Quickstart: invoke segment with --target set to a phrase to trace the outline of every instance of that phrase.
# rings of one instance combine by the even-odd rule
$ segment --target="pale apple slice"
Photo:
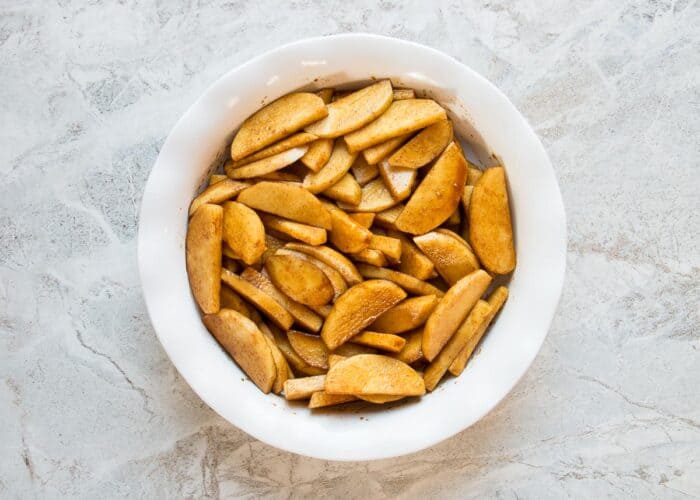
[[[486,319],[490,312],[491,308],[487,301],[478,300],[464,321],[443,348],[426,369],[424,375],[425,386],[428,391],[434,390],[437,385],[460,352],[477,332]]]
[[[222,181],[228,178],[226,175],[220,174],[212,174],[210,177],[209,182],[209,186],[210,186],[217,183]]]
[[[316,197],[301,186],[285,183],[263,181],[247,188],[238,195],[237,201],[255,209],[270,213],[295,221],[331,230],[331,218],[329,213]]]
[[[350,286],[360,283],[363,279],[354,264],[339,252],[326,246],[312,246],[290,242],[284,247],[310,255],[336,269]]]
[[[325,383],[325,392],[329,394],[360,395],[415,396],[423,395],[425,391],[423,380],[418,373],[405,363],[384,355],[367,354],[350,357],[334,365],[327,373]]]
[[[272,392],[276,394],[281,394],[285,382],[289,379],[290,375],[289,366],[280,350],[275,343],[271,333],[266,324],[263,322],[257,325],[261,332],[271,352],[276,369],[276,376],[272,388]]]
[[[189,221],[186,238],[186,267],[191,290],[196,302],[205,314],[216,313],[220,307],[221,276],[223,217],[223,209],[220,205],[202,204]]]
[[[288,220],[274,215],[261,213],[260,218],[263,224],[267,229],[279,232],[298,240],[311,245],[320,245],[326,242],[327,238],[326,230],[322,228],[317,227]]]
[[[393,92],[393,100],[398,100],[411,99],[415,98],[415,93],[413,89],[397,89],[395,88]]]
[[[316,332],[320,331],[323,321],[321,317],[307,307],[300,303],[293,300],[280,291],[266,275],[254,269],[249,267],[242,272],[240,277],[254,286],[264,293],[268,295],[285,308],[298,324],[311,331]]]
[[[322,261],[307,254],[286,248],[281,248],[276,253],[280,255],[290,255],[305,260],[319,268],[327,277],[333,289],[333,300],[335,300],[347,290],[347,284],[344,278],[336,269]]]
[[[386,186],[395,200],[403,201],[410,196],[415,186],[417,178],[417,171],[414,169],[409,169],[389,166],[387,162],[384,161],[379,164],[379,169],[380,175]]]
[[[425,324],[423,339],[423,352],[426,359],[432,361],[452,336],[474,305],[484,293],[490,284],[492,279],[490,275],[482,270],[477,270],[461,279],[450,288],[435,308]]]
[[[388,158],[388,164],[393,167],[416,169],[420,168],[428,164],[440,155],[442,152],[453,139],[453,130],[450,120],[442,120],[426,128],[419,133]]]
[[[332,285],[324,273],[316,266],[302,259],[289,255],[281,255],[277,253],[266,260],[265,267],[272,282],[285,294],[294,300],[303,304],[317,306],[327,304],[333,298],[334,292]]]
[[[237,311],[247,317],[251,317],[252,313],[250,307],[239,294],[226,285],[222,285],[221,290],[220,309],[232,309]]]
[[[360,185],[350,173],[346,173],[339,181],[321,193],[329,198],[352,205],[358,204],[361,200],[362,194],[362,190]]]
[[[487,270],[495,274],[508,274],[515,268],[516,260],[505,173],[503,167],[494,167],[486,170],[474,187],[471,197],[469,213],[469,241],[482,264]]]
[[[366,149],[361,152],[368,165],[375,165],[382,161],[399,148],[405,142],[411,137],[412,133],[408,133],[388,140]]]
[[[282,247],[287,243],[286,239],[284,240],[270,234],[266,231],[265,238],[266,249],[261,258],[261,262],[264,264],[268,257],[275,254],[276,250]],[[281,236],[286,236],[282,234]]]
[[[328,113],[322,99],[315,94],[302,92],[288,94],[263,107],[244,121],[235,136],[231,146],[231,156],[234,161],[239,160],[299,130],[309,124],[324,118]]]
[[[323,391],[325,384],[325,375],[319,375],[315,376],[305,377],[286,380],[284,384],[284,395],[287,400],[298,400],[309,399],[313,393]]]
[[[379,267],[383,267],[388,265],[389,263],[385,255],[380,251],[372,249],[367,248],[359,252],[350,254],[349,254],[352,260],[359,262],[370,264]]]
[[[356,401],[356,397],[349,395],[343,395],[329,394],[324,391],[319,391],[312,394],[307,408],[316,409]]]
[[[441,106],[431,99],[407,99],[393,102],[385,112],[375,120],[362,128],[343,136],[349,150],[353,152],[362,150],[395,137],[422,129],[438,121],[446,119],[446,112]]]
[[[331,156],[323,167],[317,172],[311,172],[304,177],[303,187],[312,193],[319,193],[329,188],[341,180],[343,176],[347,173],[354,162],[357,154],[348,152],[348,151],[343,141],[336,141]]]
[[[369,242],[369,246],[368,248],[382,252],[391,263],[394,264],[400,262],[402,249],[401,243],[398,239],[373,233]]]
[[[475,186],[480,178],[483,174],[483,173],[480,169],[470,166],[468,170],[467,185],[474,186]]]
[[[415,278],[413,276],[390,269],[364,264],[358,264],[357,268],[361,275],[367,279],[380,279],[392,281],[411,294],[420,295],[435,295],[442,298],[443,292],[434,286],[428,283]]]
[[[216,339],[254,383],[266,394],[270,392],[277,375],[277,371],[273,356],[265,338],[254,322],[234,310],[224,309],[214,314],[208,314],[203,317],[203,321],[207,328]]]
[[[406,342],[401,351],[391,356],[407,364],[410,364],[420,360],[423,358],[422,348],[423,328],[412,331],[404,335]]]
[[[453,141],[447,147],[414,192],[404,209],[395,222],[396,227],[402,231],[417,235],[426,233],[443,223],[454,211],[459,203],[467,175],[467,163],[459,149]]]
[[[368,229],[371,227],[374,221],[376,214],[372,213],[352,213],[348,215],[358,223],[364,227]]]
[[[301,184],[302,178],[291,172],[285,171],[274,171],[269,173],[258,176],[251,180],[251,182],[270,181],[286,182],[298,184]]]
[[[262,176],[277,171],[290,165],[300,159],[308,151],[308,146],[304,145],[286,150],[276,154],[247,164],[243,166],[236,167],[232,164],[227,164],[225,167],[226,174],[233,179],[248,179]]]
[[[459,376],[463,371],[468,361],[485,332],[494,318],[498,313],[506,301],[508,296],[508,292],[507,288],[501,286],[492,292],[488,299],[488,303],[490,307],[489,314],[483,320],[475,332],[450,365],[449,372],[455,376]]]
[[[374,179],[379,176],[378,168],[374,165],[368,165],[363,155],[358,155],[355,162],[351,168],[352,175],[353,175],[360,186],[364,186],[365,185]]]
[[[329,366],[328,361],[329,351],[324,342],[317,335],[313,335],[306,333],[293,330],[288,330],[287,336],[292,347],[299,356],[307,363],[311,366],[327,370]]]
[[[423,235],[414,237],[414,242],[420,249],[434,264],[437,271],[449,285],[453,285],[463,277],[480,268],[477,258],[459,236],[455,234],[450,235],[439,231],[432,231]]]
[[[334,144],[334,139],[317,139],[309,145],[307,152],[301,157],[300,161],[313,172],[318,172],[327,162],[331,156]]]
[[[326,106],[328,113],[326,117],[310,125],[306,126],[305,130],[322,138],[333,138],[341,136],[358,129],[374,120],[383,113],[391,104],[393,98],[392,83],[388,80],[384,80],[354,92],[331,103]]]
[[[265,230],[262,221],[255,211],[243,204],[229,201],[223,204],[223,239],[238,258],[250,266],[259,261],[265,249]]]
[[[392,307],[406,296],[405,292],[395,284],[385,280],[368,280],[353,286],[335,302],[325,322],[320,335],[329,349],[333,350],[361,331],[381,314]]]
[[[411,275],[420,280],[424,281],[434,277],[436,275],[435,271],[435,267],[432,261],[424,254],[420,250],[411,240],[407,238],[401,233],[393,230],[389,230],[388,235],[401,241],[401,262],[399,263],[398,270],[403,273]]]
[[[285,330],[289,329],[295,320],[288,311],[272,297],[238,276],[225,269],[221,269],[221,279],[227,285],[237,292],[250,302],[271,320],[281,328]]]
[[[377,349],[394,353],[398,352],[402,349],[406,342],[404,338],[400,336],[392,334],[380,332],[368,331],[366,330],[352,337],[349,342],[353,344],[357,344]],[[346,347],[349,344],[344,344],[340,347]]]
[[[370,325],[369,329],[379,332],[395,334],[407,332],[423,325],[437,305],[439,301],[438,297],[434,295],[426,295],[406,299],[381,315],[375,322]]]
[[[463,192],[461,198],[462,205],[467,221],[469,218],[469,210],[471,201],[471,197],[473,192],[474,187],[469,185],[464,185]]]
[[[190,206],[189,215],[193,215],[200,206],[206,203],[215,204],[219,204],[235,197],[241,192],[250,186],[250,184],[229,179],[225,179],[212,185],[211,185],[193,200]]]
[[[310,366],[301,358],[298,355],[291,346],[287,337],[286,332],[282,331],[273,324],[270,324],[269,327],[273,334],[274,340],[276,344],[295,373],[310,376],[314,376],[324,374],[325,370]]]
[[[395,206],[377,213],[375,221],[377,226],[387,229],[396,230],[395,223],[396,220],[405,207],[400,203]]]
[[[304,132],[300,132],[292,135],[276,143],[240,160],[227,162],[226,169],[236,169],[245,165],[264,159],[275,156],[279,154],[297,147],[306,145],[318,139],[315,135]]]
[[[325,319],[328,315],[333,307],[329,304],[325,304],[327,305],[319,306],[309,306],[312,310]]]
[[[400,201],[394,199],[382,180],[383,179],[375,179],[362,187],[362,194],[361,201],[355,205],[350,205],[338,202],[339,207],[347,211],[362,212],[381,212],[396,205]]]
[[[351,253],[360,252],[369,246],[373,234],[369,230],[358,223],[342,210],[331,204],[325,204],[326,207],[330,213],[332,220],[332,228],[330,232],[330,242],[342,252]]]

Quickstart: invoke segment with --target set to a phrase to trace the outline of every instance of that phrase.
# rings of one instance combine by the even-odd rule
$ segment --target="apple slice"
[[[480,268],[479,262],[466,243],[458,235],[436,230],[413,238],[414,242],[420,249],[435,265],[437,271],[449,285],[453,285],[461,278]]]
[[[319,193],[329,188],[341,180],[343,176],[347,173],[354,162],[357,155],[354,153],[349,153],[343,141],[336,141],[331,156],[322,168],[317,172],[311,172],[304,177],[303,186],[312,193]]]
[[[223,239],[238,258],[250,266],[259,261],[265,249],[265,230],[259,216],[255,211],[243,204],[229,201],[223,204]]]
[[[309,145],[308,150],[300,160],[304,165],[314,172],[318,172],[327,162],[332,154],[334,143],[334,139],[317,139]]]
[[[424,129],[388,158],[388,164],[392,167],[415,169],[421,168],[437,158],[453,139],[453,132],[450,120],[442,120]]]
[[[410,364],[420,360],[423,358],[422,348],[423,328],[417,329],[405,335],[406,343],[401,351],[391,356],[407,364]]]
[[[408,133],[388,140],[366,149],[362,151],[362,153],[368,165],[376,165],[400,147],[405,142],[410,138],[412,134]]]
[[[361,186],[350,173],[346,173],[338,182],[322,192],[322,194],[329,198],[352,205],[356,205],[361,201],[362,193]]]
[[[350,286],[361,282],[363,279],[355,266],[342,254],[326,246],[312,246],[291,242],[284,247],[310,255],[336,269]]]
[[[265,268],[269,274],[272,282],[284,293],[292,299],[303,304],[319,306],[330,302],[334,294],[331,284],[325,274],[316,266],[302,259],[289,255],[282,255],[276,254],[266,259]]]
[[[426,392],[423,380],[418,373],[405,363],[387,356],[369,354],[350,357],[334,365],[327,373],[325,383],[325,392],[329,394],[360,395],[415,396],[422,395]]]
[[[206,203],[215,204],[219,204],[234,197],[251,185],[230,179],[223,180],[211,185],[193,200],[190,206],[189,215],[192,216],[199,207]]]
[[[295,221],[331,230],[331,218],[329,213],[318,199],[312,194],[301,186],[284,183],[264,181],[247,188],[238,195],[237,201],[255,209],[270,213]]]
[[[237,167],[233,164],[227,164],[225,167],[226,174],[233,179],[247,179],[261,176],[272,173],[288,166],[300,159],[308,151],[308,146],[304,145],[289,149],[268,157]]]
[[[417,178],[417,171],[414,169],[409,169],[398,167],[393,167],[384,161],[379,164],[379,171],[382,179],[389,190],[393,198],[400,201],[404,200],[410,196],[415,186]]]
[[[298,400],[309,399],[313,393],[323,391],[325,384],[325,375],[319,375],[315,376],[305,377],[286,380],[284,384],[284,395],[287,400]]]
[[[254,162],[277,155],[281,153],[297,147],[306,145],[318,139],[315,135],[304,132],[300,132],[290,136],[243,159],[238,161],[227,162],[226,167],[231,169],[235,169]]]
[[[338,203],[338,206],[344,210],[356,212],[381,212],[396,205],[400,201],[394,199],[382,180],[383,179],[376,179],[363,186],[361,199],[359,203],[355,205],[350,205],[343,203]]]
[[[321,228],[288,220],[274,215],[261,213],[259,218],[267,229],[279,232],[298,240],[311,245],[320,245],[326,242],[327,237],[326,230]]]
[[[359,263],[357,267],[362,276],[368,279],[382,279],[392,281],[408,292],[417,295],[435,295],[442,298],[443,292],[434,286],[426,282],[419,280],[412,276],[390,269]]]
[[[364,186],[365,185],[374,179],[379,175],[378,168],[374,165],[368,165],[363,155],[358,155],[355,162],[351,168],[352,175],[353,175],[360,186]]]
[[[187,228],[186,243],[186,267],[191,289],[196,302],[205,314],[216,313],[220,307],[221,276],[223,217],[223,210],[220,205],[204,204],[193,215]]]
[[[439,301],[438,297],[434,295],[427,295],[407,299],[390,309],[377,318],[374,323],[370,324],[370,329],[380,332],[395,334],[407,332],[423,325],[437,305]]]

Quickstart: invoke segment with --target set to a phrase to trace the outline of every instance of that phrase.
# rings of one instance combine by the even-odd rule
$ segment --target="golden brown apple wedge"
[[[392,138],[424,128],[438,121],[446,119],[446,114],[444,109],[434,101],[429,99],[407,99],[393,102],[385,112],[375,120],[364,127],[345,135],[344,139],[350,151],[359,151]]]
[[[427,391],[433,391],[459,353],[476,333],[487,317],[491,309],[487,301],[479,300],[474,306],[464,321],[443,348],[426,369],[424,373],[424,379]]]
[[[353,344],[357,344],[377,349],[394,353],[398,352],[402,349],[406,342],[404,338],[397,335],[386,333],[370,331],[366,330],[352,337],[349,342]],[[346,347],[349,344],[344,344],[340,347]]]
[[[423,359],[422,346],[423,328],[412,331],[405,335],[406,343],[400,352],[394,354],[393,357],[407,364],[410,364]]]
[[[270,324],[269,327],[272,332],[276,344],[295,373],[310,376],[314,376],[324,374],[325,370],[313,367],[309,365],[301,358],[298,355],[291,346],[287,337],[286,332],[282,331],[273,324]]]
[[[304,188],[298,185],[283,183],[264,181],[249,187],[239,194],[237,201],[255,209],[270,213],[295,221],[331,230],[331,218],[329,213],[318,199]]]
[[[434,295],[426,295],[406,299],[381,315],[371,324],[369,328],[375,331],[394,334],[403,333],[417,328],[423,325],[427,320],[439,301],[438,297]]]
[[[220,205],[203,204],[194,214],[190,220],[186,238],[186,267],[191,289],[196,302],[205,314],[216,313],[220,307],[221,274],[223,217],[223,209]]]
[[[340,253],[326,246],[312,246],[290,242],[284,247],[310,255],[336,269],[350,286],[360,283],[363,279],[353,263]]]
[[[405,207],[400,203],[395,206],[377,213],[376,216],[376,225],[380,227],[384,228],[388,230],[396,230],[395,223],[396,220]]]
[[[435,265],[437,271],[449,285],[453,285],[461,278],[480,268],[478,260],[463,240],[456,234],[449,235],[438,231],[432,231],[423,235],[414,237],[414,242],[420,249]]]
[[[315,135],[304,132],[300,132],[292,135],[241,160],[228,162],[226,165],[227,169],[236,169],[245,165],[274,156],[297,147],[304,146],[318,139]]]
[[[360,185],[350,173],[346,173],[339,181],[321,193],[329,198],[352,205],[358,204],[361,200],[362,194],[362,190]]]
[[[319,336],[293,330],[288,330],[287,336],[292,347],[299,356],[307,363],[311,366],[327,370],[329,366],[328,361],[329,350]]]
[[[368,248],[382,252],[391,263],[394,264],[400,262],[402,249],[401,241],[395,238],[390,237],[373,233],[372,233]]]
[[[360,395],[415,396],[423,395],[425,391],[423,380],[418,373],[405,363],[387,356],[381,355],[367,354],[350,357],[334,365],[327,373],[325,383],[325,392],[329,394]]]
[[[376,215],[375,213],[353,213],[348,215],[358,223],[364,227],[368,229],[372,226]]]
[[[309,399],[313,393],[323,391],[325,384],[325,375],[319,375],[315,376],[305,377],[286,380],[284,384],[284,395],[287,400],[298,400]]]
[[[377,317],[403,299],[407,294],[394,283],[384,280],[368,280],[353,286],[335,302],[325,322],[320,335],[330,350],[334,350],[374,321]]]
[[[233,309],[245,316],[250,318],[252,315],[250,307],[237,292],[226,285],[221,285],[221,294],[220,305],[221,309]]]
[[[223,239],[238,258],[250,266],[259,261],[265,249],[265,230],[262,221],[255,211],[241,203],[229,201],[223,204]]]
[[[490,284],[492,279],[484,270],[477,270],[461,279],[450,288],[435,308],[425,324],[423,339],[423,354],[428,361],[432,361],[452,336]]]
[[[414,169],[409,169],[398,167],[393,167],[384,161],[379,164],[379,169],[380,175],[394,199],[401,201],[409,197],[415,186],[417,178],[417,171]]]
[[[298,92],[286,95],[265,106],[245,120],[234,137],[231,147],[231,157],[235,162],[299,130],[309,124],[327,116],[328,112],[322,99],[315,94],[302,92]]]
[[[281,291],[292,299],[303,304],[319,306],[326,304],[333,298],[334,292],[332,285],[324,273],[316,266],[305,260],[289,255],[281,255],[277,253],[266,260],[265,267],[271,280]]]
[[[222,174],[212,174],[210,177],[209,182],[209,186],[210,186],[217,183],[227,179],[227,176]]]
[[[480,169],[476,168],[470,166],[468,170],[467,185],[474,186],[475,186],[480,178],[483,174],[483,173]]]
[[[308,151],[308,146],[304,145],[289,149],[268,157],[237,167],[232,164],[227,164],[225,167],[226,174],[233,179],[248,179],[262,176],[282,169],[290,165],[300,159]]]
[[[222,309],[218,313],[204,315],[203,321],[207,328],[216,339],[254,383],[266,394],[270,392],[277,374],[276,366],[272,354],[264,336],[253,321],[234,310]]]
[[[475,333],[453,361],[449,368],[450,373],[458,377],[463,371],[468,361],[485,332],[494,318],[498,313],[506,301],[508,296],[508,289],[502,286],[493,291],[487,300],[490,307],[489,313],[484,319]]]
[[[344,210],[355,212],[381,212],[396,205],[400,201],[394,199],[382,180],[383,179],[375,179],[362,187],[362,194],[360,202],[356,205],[350,205],[339,202],[338,206]]]
[[[358,223],[342,210],[331,204],[327,204],[326,207],[331,215],[332,221],[332,228],[330,234],[330,242],[342,252],[351,253],[360,252],[368,247],[372,237],[372,233],[367,229]]]
[[[408,133],[388,140],[366,149],[362,151],[362,153],[368,165],[375,165],[382,161],[401,146],[405,142],[411,137],[412,133]]]
[[[320,391],[312,394],[307,408],[316,409],[356,401],[356,397],[349,395],[341,395],[329,394],[324,391]]]
[[[387,80],[383,80],[354,92],[331,103],[326,106],[328,113],[326,117],[306,127],[306,131],[323,138],[333,138],[341,136],[358,129],[369,123],[381,115],[391,104],[393,97],[391,82]]]
[[[374,165],[368,165],[363,155],[358,155],[355,162],[351,168],[352,175],[353,175],[360,186],[364,186],[365,185],[374,179],[379,176],[378,168]]]
[[[336,141],[331,156],[322,168],[317,172],[311,172],[304,177],[303,187],[312,193],[320,193],[331,187],[342,179],[343,176],[347,173],[354,162],[357,155],[354,153],[349,153],[345,145],[342,141]]]
[[[348,255],[355,261],[370,264],[379,267],[383,267],[388,265],[389,263],[385,255],[381,252],[377,250],[367,248],[359,252]]]
[[[393,230],[389,230],[388,235],[401,241],[401,262],[399,263],[398,270],[403,273],[411,275],[420,280],[427,280],[435,276],[435,267],[431,260],[426,255],[421,252],[415,244],[401,233]]]
[[[469,213],[469,240],[483,266],[489,271],[496,274],[508,274],[515,268],[516,260],[505,173],[503,167],[494,167],[486,170],[474,187],[471,198]]]
[[[413,276],[390,269],[364,264],[358,264],[357,269],[365,279],[380,279],[392,281],[411,294],[420,295],[435,295],[442,298],[443,292],[434,286],[426,282],[417,279]]]
[[[276,253],[280,255],[290,255],[305,260],[319,268],[327,277],[333,289],[333,300],[335,300],[347,290],[347,283],[343,277],[335,268],[316,258],[302,252],[285,248],[281,248]],[[318,308],[322,306],[314,306]]]
[[[251,185],[230,179],[225,179],[212,185],[211,185],[193,200],[190,206],[189,215],[193,215],[198,208],[205,203],[218,204],[233,198]]]
[[[411,99],[415,98],[415,93],[413,89],[394,89],[393,94],[393,100],[398,100]]]
[[[426,128],[419,133],[388,158],[388,166],[395,167],[413,169],[418,169],[428,164],[440,155],[442,152],[453,139],[453,132],[450,120],[442,120]]]
[[[459,202],[466,179],[467,171],[467,163],[459,149],[453,141],[443,152],[414,192],[394,224],[399,230],[416,235],[423,234],[435,228],[441,224],[453,213]]]
[[[331,156],[334,145],[334,139],[317,139],[309,145],[307,152],[302,156],[300,160],[307,168],[313,172],[318,172],[327,162]]]
[[[326,242],[327,238],[326,230],[322,228],[317,227],[292,221],[274,215],[261,213],[260,218],[264,226],[269,229],[279,232],[298,240],[311,245],[320,245]]]
[[[469,218],[469,210],[471,201],[471,197],[473,192],[474,186],[465,185],[463,189],[461,200],[466,219],[467,221]]]

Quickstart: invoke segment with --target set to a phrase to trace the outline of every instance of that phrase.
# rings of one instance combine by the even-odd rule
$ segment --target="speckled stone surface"
[[[409,498],[688,498],[700,496],[700,201],[700,4],[691,0],[392,2],[193,2],[5,1],[0,6],[0,439],[0,498],[195,498],[242,497]],[[148,173],[171,126],[197,96],[222,73],[266,49],[303,37],[352,31],[376,32],[426,43],[470,65],[504,90],[535,127],[550,154],[561,188],[568,216],[568,271],[561,303],[546,343],[530,371],[501,405],[474,427],[429,450],[396,459],[367,463],[328,463],[271,449],[229,425],[203,404],[172,367],[153,333],[140,292],[135,247],[139,203]]]

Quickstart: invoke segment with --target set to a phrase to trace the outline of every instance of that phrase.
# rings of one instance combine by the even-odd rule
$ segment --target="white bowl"
[[[544,340],[559,299],[565,270],[566,236],[563,203],[549,159],[536,135],[510,101],[494,86],[472,70],[443,53],[415,43],[375,35],[357,34],[308,39],[280,47],[235,68],[214,83],[177,123],[164,144],[148,180],[142,202],[138,242],[138,257],[143,292],[154,329],[169,357],[186,381],[211,408],[237,427],[267,444],[299,454],[331,460],[367,460],[397,456],[427,448],[473,425],[504,398],[530,366]],[[278,396],[261,394],[204,328],[189,289],[185,266],[185,237],[189,203],[211,171],[226,153],[234,129],[263,104],[298,88],[320,88],[373,78],[391,78],[394,83],[423,90],[447,107],[457,131],[476,145],[477,155],[488,162],[488,146],[507,167],[515,227],[518,265],[510,282],[510,298],[483,342],[481,350],[459,378],[446,378],[438,390],[415,401],[377,409],[334,410],[312,413],[302,405],[290,404]]]

